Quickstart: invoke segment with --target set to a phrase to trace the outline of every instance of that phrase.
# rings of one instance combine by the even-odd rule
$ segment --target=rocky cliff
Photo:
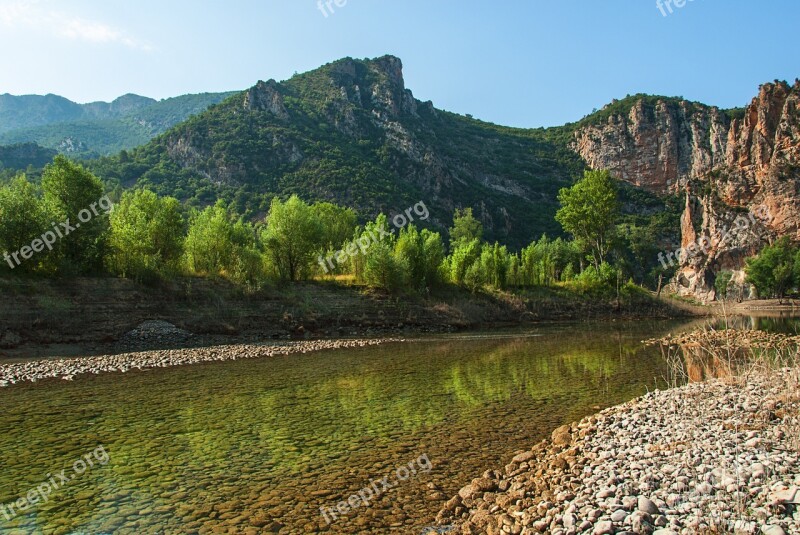
[[[585,119],[575,130],[573,147],[592,168],[608,168],[619,178],[657,193],[681,193],[687,197],[682,221],[680,252],[676,257],[680,266],[673,282],[678,293],[713,300],[715,274],[724,269],[734,271],[734,283],[744,283],[743,260],[777,237],[786,235],[800,239],[800,113],[800,80],[791,86],[784,82],[764,84],[758,94],[744,110],[724,110],[678,99],[647,97],[627,99]]]

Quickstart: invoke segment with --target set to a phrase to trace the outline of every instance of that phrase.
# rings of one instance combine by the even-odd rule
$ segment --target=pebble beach
[[[772,374],[750,377],[743,383],[715,380],[652,393],[555,430],[551,438],[515,456],[502,470],[488,470],[459,491],[438,514],[437,524],[448,527],[451,534],[544,534],[561,535],[742,533],[776,535],[800,533],[800,452],[798,444],[798,392],[787,396],[790,370]]]

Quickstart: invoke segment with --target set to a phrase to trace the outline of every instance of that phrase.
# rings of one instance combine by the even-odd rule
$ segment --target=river
[[[459,488],[490,467],[501,470],[510,457],[548,436],[554,428],[664,385],[666,370],[657,348],[644,348],[640,341],[680,329],[675,322],[609,322],[541,326],[523,331],[434,336],[369,348],[76,378],[75,382],[57,381],[18,385],[0,390],[0,503],[11,504],[25,496],[23,511],[19,505],[0,509],[0,533],[87,534],[286,533],[421,533],[442,506]]]

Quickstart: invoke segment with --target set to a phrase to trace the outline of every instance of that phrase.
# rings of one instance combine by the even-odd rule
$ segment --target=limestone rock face
[[[684,187],[692,178],[703,175],[725,162],[725,151],[730,123],[729,119],[716,108],[702,107],[686,102],[677,103],[660,101],[651,110],[641,99],[633,107],[627,116],[611,115],[606,124],[587,126],[577,132],[574,147],[593,169],[610,169],[618,178],[661,194]]]
[[[266,82],[260,81],[246,92],[244,100],[244,107],[248,110],[252,110],[267,111],[281,119],[288,119],[289,115],[283,103],[283,98],[278,90],[278,83],[274,80],[270,80]]]
[[[591,167],[610,169],[618,178],[657,193],[686,193],[687,201],[681,223],[681,244],[684,249],[706,238],[711,245],[700,248],[697,254],[680,255],[680,267],[673,284],[678,293],[708,300],[714,299],[713,285],[716,273],[723,269],[734,271],[734,281],[743,282],[744,259],[782,235],[800,239],[800,112],[800,80],[791,86],[783,82],[764,84],[742,115],[684,101],[662,100],[650,106],[643,99],[634,104],[627,115],[611,114],[604,123],[584,126],[576,131],[573,147]],[[741,215],[749,222],[746,226],[738,219]]]

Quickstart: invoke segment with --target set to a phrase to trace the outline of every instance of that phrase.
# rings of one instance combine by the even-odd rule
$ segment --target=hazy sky
[[[797,44],[800,4],[798,0],[686,0],[684,7],[658,8],[655,0],[351,0],[324,15],[316,0],[160,0],[104,1],[0,0],[0,93],[23,94],[55,93],[80,102],[111,99],[128,92],[159,98],[197,92],[245,89],[260,79],[283,79],[345,56],[360,58],[394,54],[403,59],[406,84],[421,100],[432,100],[437,107],[501,124],[527,127],[548,126],[576,120],[613,99],[640,92],[678,96],[724,107],[742,106],[755,96],[759,83],[800,77],[800,55]]]

